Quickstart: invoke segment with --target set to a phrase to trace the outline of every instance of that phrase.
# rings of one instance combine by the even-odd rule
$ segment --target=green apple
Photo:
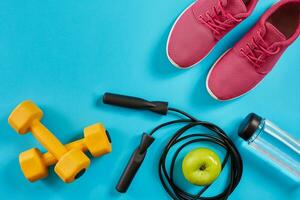
[[[216,180],[220,173],[222,168],[222,165],[220,159],[216,153],[209,149],[205,148],[198,148],[189,152],[185,157],[182,164],[182,168],[184,176],[189,182],[195,185],[202,186],[209,185]]]

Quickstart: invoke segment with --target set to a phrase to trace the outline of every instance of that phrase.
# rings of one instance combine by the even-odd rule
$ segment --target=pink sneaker
[[[233,99],[241,96],[253,89],[272,69],[281,56],[287,48],[290,45],[297,39],[300,33],[300,0],[282,0],[271,8],[264,14],[256,25],[230,50],[223,55],[215,64],[210,71],[207,78],[207,89],[211,96],[218,100],[224,101]]]
[[[237,25],[251,14],[258,0],[198,0],[187,8],[179,17],[173,26],[168,38],[167,47],[167,54],[170,61],[174,66],[181,68],[189,68],[201,61],[211,51],[218,41]]]

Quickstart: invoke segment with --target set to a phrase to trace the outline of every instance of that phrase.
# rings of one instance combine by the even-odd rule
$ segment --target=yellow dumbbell
[[[111,142],[108,134],[102,124],[97,123],[88,127],[84,128],[84,138],[70,143],[64,146],[69,150],[74,149],[78,149],[84,152],[88,151],[95,157],[99,157],[108,153],[112,152]],[[48,176],[48,166],[54,165],[57,161],[56,157],[55,157],[49,152],[42,154],[37,148],[33,148],[21,153],[19,156],[19,160],[22,171],[26,178],[32,182],[44,178]]]
[[[71,182],[83,174],[90,164],[90,160],[81,150],[77,149],[72,149],[68,150],[43,124],[40,121],[43,115],[42,110],[37,107],[32,101],[24,101],[16,107],[9,117],[8,121],[11,126],[20,134],[24,134],[31,131],[33,135],[58,161],[54,169],[56,173],[63,181],[68,183]]]

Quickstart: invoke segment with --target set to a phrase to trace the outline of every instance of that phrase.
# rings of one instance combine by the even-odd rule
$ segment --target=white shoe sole
[[[228,50],[220,56],[216,62],[214,63],[209,72],[206,79],[206,88],[211,97],[215,99],[215,100],[222,101],[227,101],[225,100],[221,100],[216,96],[215,96],[209,87],[208,84],[209,79],[212,72],[216,65],[227,53],[230,49]]]
[[[212,91],[209,87],[208,84],[209,79],[212,72],[218,62],[229,52],[232,48],[228,50],[225,53],[220,56],[220,57],[214,64],[210,70],[207,76],[206,81],[206,88],[211,97],[218,101],[224,102],[237,99],[247,94],[253,90],[257,87],[258,87],[259,84],[258,84],[253,88],[247,92],[241,95],[230,99],[224,100],[219,99]]]
[[[168,59],[172,65],[176,67],[176,68],[183,69],[188,69],[193,67],[197,65],[198,64],[208,56],[214,49],[214,48],[211,49],[209,53],[206,53],[208,54],[196,63],[188,67],[182,67],[180,66],[173,60],[171,58],[168,51],[169,43],[171,35],[175,27],[175,26],[184,13],[195,4],[195,2],[191,4],[178,16],[175,22],[172,27],[167,40],[166,51],[166,52]]]

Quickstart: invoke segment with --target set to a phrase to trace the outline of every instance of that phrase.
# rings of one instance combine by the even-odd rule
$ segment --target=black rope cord
[[[168,107],[168,102],[156,101],[149,101],[141,98],[110,93],[105,93],[103,97],[103,102],[107,104],[135,109],[148,110],[163,115],[165,115],[171,111],[184,116],[184,119],[175,120],[164,123],[156,127],[149,134],[143,133],[140,145],[136,148],[122,174],[116,187],[117,191],[124,193],[126,192],[143,161],[146,155],[148,149],[155,139],[153,136],[159,130],[167,126],[177,124],[183,124],[183,127],[176,131],[163,150],[159,163],[159,176],[162,184],[166,191],[174,200],[226,200],[235,189],[239,183],[242,175],[243,165],[241,157],[237,149],[234,144],[222,129],[212,123],[201,121],[188,114],[187,113],[177,109]],[[182,149],[191,144],[200,142],[207,142],[218,145],[226,150],[226,154],[222,163],[222,170],[229,161],[230,163],[230,172],[228,184],[222,193],[212,197],[203,197],[204,192],[210,187],[210,185],[202,188],[197,194],[191,194],[186,192],[177,185],[174,180],[174,166],[177,158]],[[202,127],[208,129],[210,133],[204,134],[184,134],[189,130],[196,127]],[[172,158],[169,170],[167,170],[166,161],[167,156],[170,150],[174,145],[179,146]]]
[[[174,199],[185,200],[226,200],[235,189],[239,183],[242,175],[243,169],[243,165],[241,157],[237,149],[234,144],[231,140],[222,129],[212,123],[201,121],[195,118],[187,113],[177,109],[173,108],[168,108],[168,110],[173,112],[178,113],[186,117],[186,119],[175,120],[164,123],[154,128],[150,133],[151,136],[161,129],[167,126],[175,124],[184,124],[184,126],[176,132],[166,145],[162,153],[159,163],[159,176],[162,184],[167,193]],[[197,194],[192,194],[188,193],[182,189],[175,183],[174,178],[174,166],[177,158],[182,149],[191,144],[200,142],[207,142],[215,144],[220,146],[226,150],[226,154],[222,163],[222,170],[230,159],[230,174],[229,181],[227,186],[222,193],[212,197],[201,197],[204,193],[211,185],[206,186],[201,189]],[[181,136],[187,131],[195,127],[203,127],[214,133],[212,134],[190,134],[185,136]],[[179,142],[182,142],[181,146],[177,149],[172,158],[171,164],[168,172],[166,165],[166,159],[169,152],[171,148]]]

